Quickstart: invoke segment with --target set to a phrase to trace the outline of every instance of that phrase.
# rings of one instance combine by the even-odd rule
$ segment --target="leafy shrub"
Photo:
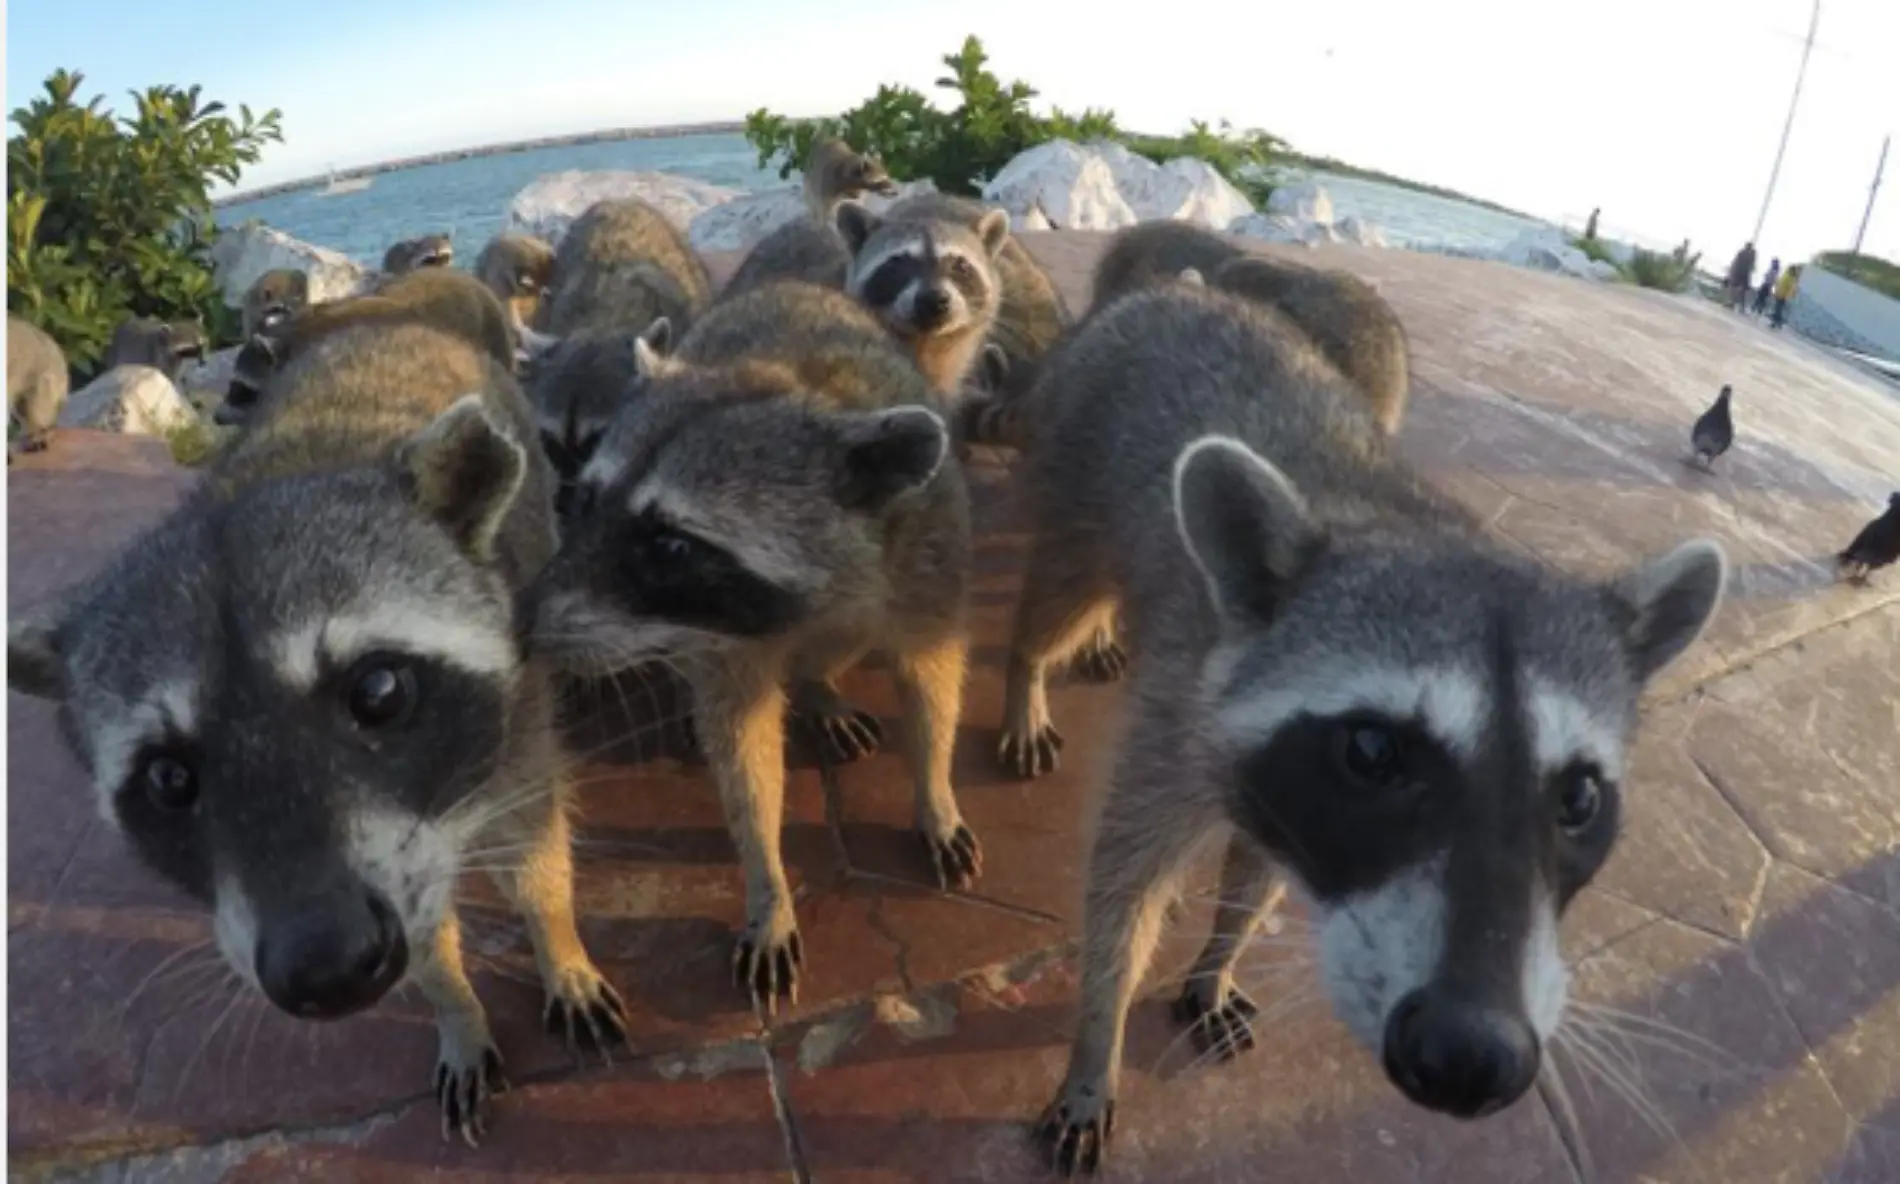
[[[159,85],[132,94],[137,114],[121,118],[102,108],[103,95],[81,106],[75,99],[84,75],[59,69],[44,82],[45,94],[11,114],[20,131],[7,141],[7,302],[9,310],[45,329],[61,346],[74,369],[88,373],[103,354],[115,329],[129,315],[200,321],[214,348],[236,339],[236,315],[222,300],[205,253],[216,235],[208,192],[213,179],[235,184],[243,166],[257,162],[265,143],[282,139],[277,110],[256,116],[245,106],[233,120],[220,102],[201,102],[201,89]]]
[[[1579,236],[1570,238],[1571,245],[1593,261],[1617,264],[1606,243],[1593,236]]]
[[[1219,134],[1198,120],[1184,137],[1143,136],[1121,132],[1111,110],[1089,108],[1076,115],[1055,108],[1047,118],[1036,115],[1029,105],[1038,92],[1020,80],[1004,84],[988,67],[989,60],[978,37],[969,36],[959,52],[941,58],[949,73],[935,84],[958,95],[961,102],[949,111],[933,106],[926,95],[910,87],[881,85],[874,96],[838,117],[793,121],[762,108],[747,115],[745,135],[765,169],[777,161],[781,180],[803,170],[816,141],[836,134],[860,151],[878,155],[892,174],[901,179],[930,179],[945,193],[976,195],[982,183],[1024,150],[1056,138],[1075,141],[1112,140],[1157,162],[1184,155],[1202,158],[1260,203],[1271,192],[1273,163],[1287,145],[1261,130],[1234,137],[1224,122]]]
[[[1812,261],[1816,266],[1896,299],[1900,299],[1900,266],[1877,256],[1847,252],[1825,252],[1815,256]]]
[[[1675,293],[1688,292],[1694,285],[1701,252],[1690,254],[1680,251],[1666,253],[1635,248],[1629,261],[1619,267],[1625,279],[1640,286]]]

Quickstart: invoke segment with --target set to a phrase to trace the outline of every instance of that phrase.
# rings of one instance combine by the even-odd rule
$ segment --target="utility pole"
[[[1883,178],[1885,165],[1891,140],[1891,133],[1883,138],[1883,145],[1867,204],[1853,244],[1853,253],[1859,256],[1873,207]]]
[[[1807,67],[1817,32],[1820,13],[1820,0],[1814,0],[1810,23],[1804,44],[1786,120],[1752,239],[1759,243],[1792,128]]]

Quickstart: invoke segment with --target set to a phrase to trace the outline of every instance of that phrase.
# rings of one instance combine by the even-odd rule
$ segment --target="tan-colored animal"
[[[835,210],[840,201],[856,199],[871,193],[892,197],[898,188],[878,158],[858,154],[836,136],[819,143],[812,151],[804,174],[803,189],[807,207],[805,215],[780,225],[754,245],[725,287],[721,295],[734,295],[775,279],[797,279],[843,290],[851,257],[835,226]]]
[[[250,339],[237,356],[231,388],[215,416],[224,425],[246,422],[274,376],[311,346],[345,327],[363,324],[421,323],[442,330],[484,351],[499,364],[513,369],[517,343],[506,312],[488,288],[467,272],[428,266],[395,278],[372,294],[315,304]]]
[[[735,973],[762,1007],[793,994],[804,953],[780,856],[787,683],[793,708],[836,748],[850,748],[878,725],[838,695],[834,679],[871,649],[888,656],[904,711],[917,827],[945,884],[969,884],[981,870],[979,844],[958,810],[950,775],[968,648],[965,614],[971,562],[968,493],[932,392],[882,327],[861,306],[835,290],[785,280],[715,304],[667,358],[637,345],[643,381],[639,414],[621,416],[580,474],[584,512],[566,529],[560,553],[527,599],[534,649],[578,675],[604,675],[664,657],[691,681],[698,743],[714,773],[745,873],[747,922],[735,955]]]
[[[1259,302],[1290,319],[1373,404],[1375,419],[1388,434],[1398,433],[1409,394],[1409,347],[1402,323],[1372,285],[1345,271],[1319,269],[1272,256],[1247,252],[1227,237],[1187,222],[1167,220],[1140,224],[1118,233],[1096,268],[1092,308],[1100,308],[1126,292],[1189,269],[1196,269],[1209,284]]]
[[[7,319],[7,382],[10,433],[18,431],[21,451],[39,451],[49,446],[70,387],[70,373],[62,350],[48,334],[29,322],[10,313]]]
[[[274,269],[259,276],[246,292],[242,310],[242,331],[247,341],[259,333],[272,331],[281,323],[311,305],[309,274],[297,269]]]
[[[508,367],[467,342],[422,324],[356,322],[322,338],[288,364],[258,418],[215,459],[203,488],[93,579],[9,623],[8,678],[11,689],[62,701],[67,737],[93,778],[101,812],[140,857],[211,912],[218,945],[236,976],[294,1018],[334,1021],[369,1009],[406,982],[417,986],[433,1008],[439,1048],[432,1078],[444,1126],[475,1142],[504,1063],[464,969],[455,890],[464,869],[486,866],[527,922],[553,1028],[606,1046],[624,1035],[623,1006],[582,945],[573,911],[568,766],[559,746],[551,671],[522,649],[515,626],[518,593],[555,551],[550,470],[532,445],[530,415]]]
[[[382,261],[382,270],[392,276],[399,276],[424,267],[446,267],[452,264],[454,255],[452,238],[447,234],[437,233],[401,241],[388,248]]]
[[[522,325],[532,326],[538,321],[542,304],[553,278],[555,259],[554,249],[541,238],[504,231],[486,243],[475,261],[474,274],[508,307],[512,317]]]

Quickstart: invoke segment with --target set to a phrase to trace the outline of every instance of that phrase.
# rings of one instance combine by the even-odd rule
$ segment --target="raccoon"
[[[473,272],[508,308],[512,319],[522,326],[531,326],[539,319],[541,305],[552,279],[554,266],[554,250],[544,240],[530,236],[505,232],[490,239],[476,259]]]
[[[851,258],[834,226],[834,211],[838,202],[871,193],[894,197],[898,188],[876,156],[857,155],[843,140],[833,137],[819,143],[812,151],[804,175],[805,216],[791,219],[773,230],[754,246],[726,285],[723,295],[737,294],[775,279],[797,279],[843,290]]]
[[[872,648],[888,654],[905,714],[917,825],[943,883],[971,884],[981,870],[980,844],[960,815],[950,779],[967,653],[966,608],[971,546],[967,488],[926,383],[874,318],[846,296],[817,286],[782,280],[715,304],[667,357],[637,345],[644,385],[639,415],[621,415],[583,469],[581,506],[554,561],[531,589],[523,608],[535,651],[571,673],[596,677],[652,660],[669,660],[692,684],[698,743],[714,773],[744,871],[748,920],[735,948],[734,976],[759,1008],[775,1012],[779,997],[794,997],[804,953],[778,848],[783,791],[786,690],[798,717],[848,743],[867,720],[836,693],[834,678]]]
[[[1008,213],[988,210],[972,227],[956,219],[925,216],[917,206],[906,217],[895,216],[902,201],[883,219],[855,201],[845,201],[836,206],[836,228],[851,256],[845,291],[871,310],[912,356],[933,390],[952,399],[961,393],[995,321],[1002,297],[1002,281],[995,261],[1009,240]]]
[[[130,317],[116,329],[101,367],[102,372],[121,365],[142,365],[157,369],[175,384],[187,359],[202,360],[206,347],[205,335],[197,324],[190,322],[165,323],[154,318]]]
[[[236,356],[231,384],[213,419],[220,424],[239,425],[252,418],[273,376],[303,352],[346,327],[367,323],[422,323],[446,331],[479,348],[499,364],[512,369],[516,356],[515,337],[501,304],[482,283],[466,272],[429,266],[397,277],[374,293],[311,306],[249,339]]]
[[[1192,856],[1225,838],[1219,913],[1175,1010],[1211,1054],[1230,1057],[1251,1044],[1254,1005],[1233,983],[1237,956],[1281,877],[1311,905],[1319,970],[1335,1012],[1415,1105],[1469,1118],[1519,1099],[1539,1072],[1540,1050],[1564,1017],[1567,973],[1556,942],[1560,914],[1606,859],[1616,835],[1620,783],[1644,685],[1695,641],[1721,600],[1727,564],[1718,544],[1698,539],[1601,581],[1562,574],[1499,543],[1471,513],[1433,491],[1402,461],[1353,388],[1283,316],[1217,288],[1172,283],[1133,293],[1090,316],[1052,357],[1042,380],[1047,429],[1064,446],[1030,451],[1022,484],[1037,533],[1020,606],[1011,666],[1039,663],[1118,598],[1134,657],[1123,730],[1109,759],[1087,873],[1079,1019],[1065,1081],[1038,1126],[1061,1172],[1095,1171],[1112,1126],[1124,1020]],[[1049,737],[1041,705],[1022,737]]]
[[[511,374],[467,342],[424,325],[359,323],[333,334],[288,366],[258,420],[217,458],[205,482],[180,508],[85,584],[9,623],[8,680],[12,689],[59,702],[65,736],[93,779],[101,813],[148,866],[212,910],[218,946],[238,976],[291,1016],[329,1021],[364,1011],[404,981],[417,985],[434,1007],[440,1044],[434,1082],[445,1125],[475,1143],[504,1065],[463,969],[453,887],[465,863],[506,864],[495,879],[527,920],[553,1022],[601,1047],[625,1036],[622,1002],[588,957],[574,925],[566,767],[557,743],[549,669],[520,650],[514,623],[518,592],[554,552],[550,469],[526,441],[532,420]]]
[[[452,239],[449,235],[438,233],[398,242],[387,249],[382,262],[382,270],[391,276],[399,276],[424,267],[447,267],[452,264],[454,256]]]
[[[294,269],[275,269],[261,274],[246,292],[242,310],[242,332],[247,341],[259,334],[274,331],[280,324],[311,305],[309,278],[306,272]]]
[[[524,373],[544,444],[553,441],[565,498],[571,499],[576,476],[623,402],[623,396],[637,377],[629,349],[631,335],[651,331],[657,336],[684,333],[710,301],[711,283],[704,264],[678,229],[656,208],[636,198],[598,202],[576,220],[557,250],[552,289],[542,307],[543,323],[522,334],[526,356]]]
[[[1389,435],[1399,432],[1409,392],[1409,347],[1403,326],[1391,308],[1370,284],[1344,271],[1319,269],[1246,251],[1225,236],[1190,223],[1169,220],[1145,223],[1118,232],[1095,270],[1092,307],[1103,307],[1127,291],[1192,268],[1209,284],[1260,302],[1290,319],[1373,404],[1375,420]]]
[[[70,388],[70,372],[62,350],[52,337],[28,321],[9,313],[7,319],[7,354],[6,367],[10,435],[18,431],[20,451],[39,451],[49,447]],[[9,460],[14,448],[10,440]]]
[[[1054,281],[1015,236],[1008,237],[994,261],[1002,286],[1001,302],[987,339],[1001,347],[1008,361],[1007,377],[1001,395],[1006,399],[1018,397],[1032,388],[1042,359],[1075,320]],[[886,215],[891,220],[957,221],[975,229],[993,211],[975,200],[931,193],[911,196],[893,205]]]

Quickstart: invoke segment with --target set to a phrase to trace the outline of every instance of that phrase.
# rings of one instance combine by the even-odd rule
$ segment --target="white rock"
[[[341,253],[304,242],[254,220],[223,230],[207,253],[226,305],[240,307],[249,288],[264,272],[280,269],[297,269],[309,275],[311,301],[322,302],[351,296],[365,289],[372,272]]]
[[[1614,282],[1621,279],[1621,271],[1612,261],[1592,260],[1588,266],[1588,272],[1591,278],[1605,282]]]
[[[689,242],[699,251],[728,251],[747,250],[781,225],[804,215],[806,208],[801,186],[787,186],[742,195],[704,210],[693,219],[688,229]]]
[[[556,245],[575,218],[600,200],[636,197],[651,203],[685,232],[704,211],[738,198],[741,191],[671,174],[639,171],[567,171],[541,176],[513,197],[507,213],[507,230],[537,236]]]
[[[1289,215],[1256,212],[1236,219],[1226,227],[1229,233],[1263,241],[1290,244],[1304,241],[1305,225]]]
[[[1054,229],[1053,225],[1044,211],[1039,201],[1032,202],[1027,212],[1019,218],[1012,218],[1012,229],[1026,231],[1042,231]]]
[[[1592,261],[1569,243],[1562,231],[1552,227],[1532,227],[1522,231],[1497,253],[1502,261],[1519,266],[1580,277],[1593,277]]]
[[[1313,181],[1300,181],[1275,188],[1268,201],[1268,212],[1292,216],[1304,222],[1318,223],[1330,226],[1334,223],[1334,211],[1330,196],[1324,187]]]
[[[225,397],[235,370],[236,357],[242,347],[235,346],[209,354],[202,361],[187,361],[181,368],[177,385],[191,404],[201,407],[218,403]]]
[[[1340,240],[1363,246],[1376,247],[1385,247],[1389,245],[1383,234],[1376,225],[1356,215],[1347,215],[1334,224]]]
[[[175,385],[160,371],[150,366],[128,364],[115,367],[69,397],[59,417],[60,426],[98,429],[138,435],[161,436],[198,418],[197,414]]]
[[[1120,192],[1114,173],[1103,154],[1065,140],[1053,140],[1030,148],[1008,162],[983,188],[983,199],[1002,206],[1015,218],[1026,217],[1032,203],[1040,203],[1049,221],[1067,230],[1113,230],[1135,224],[1141,219]]]

